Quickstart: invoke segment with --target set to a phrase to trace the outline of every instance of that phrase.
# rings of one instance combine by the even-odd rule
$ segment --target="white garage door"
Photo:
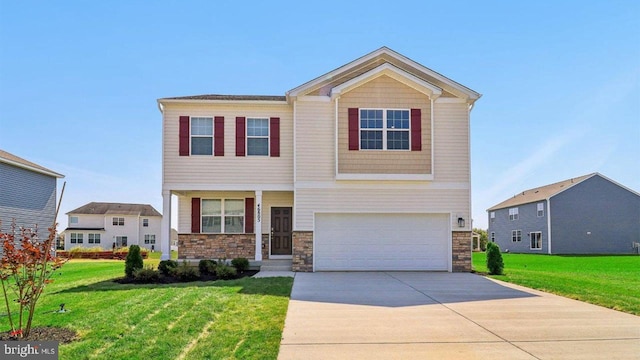
[[[314,262],[316,271],[365,270],[448,270],[449,236],[449,216],[445,214],[316,214],[314,236]]]

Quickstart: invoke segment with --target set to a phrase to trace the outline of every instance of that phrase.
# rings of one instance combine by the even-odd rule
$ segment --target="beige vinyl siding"
[[[70,217],[78,217],[78,224],[73,224],[69,223],[68,226],[78,228],[105,228],[105,215],[101,214],[100,215],[86,214],[69,214]],[[112,217],[107,216],[108,218],[108,224],[112,224]]]
[[[178,197],[178,233],[191,233],[191,199],[195,197],[203,199],[236,199],[255,198],[255,192],[251,191],[238,192],[232,191],[221,192],[197,191],[192,192],[182,192]],[[271,207],[293,207],[293,192],[263,192],[262,203],[262,233],[270,233]]]
[[[458,214],[468,219],[469,209],[469,189],[406,189],[394,187],[360,188],[355,183],[354,186],[346,188],[297,189],[296,194],[295,230],[302,231],[313,230],[313,212],[335,212],[342,213],[346,212],[379,213],[449,213]]]
[[[342,174],[353,173],[392,174],[431,174],[431,141],[430,98],[426,95],[399,82],[387,76],[380,76],[348,92],[340,97],[338,108],[338,172]],[[421,109],[422,120],[421,124],[422,140],[422,151],[372,150],[349,151],[348,146],[348,108],[391,109],[408,109],[417,108]]]
[[[293,115],[292,106],[285,104],[280,105],[258,104],[211,104],[204,103],[196,105],[184,104],[165,104],[163,119],[164,123],[163,130],[164,143],[163,156],[163,180],[164,188],[171,189],[174,184],[192,184],[196,189],[198,184],[208,185],[215,184],[259,184],[292,185],[293,181]],[[225,120],[224,125],[224,148],[225,152],[224,156],[179,156],[179,116],[197,116],[208,117],[223,116]],[[280,157],[255,156],[235,157],[236,116],[247,117],[280,117]]]
[[[320,101],[296,101],[296,181],[320,181],[333,180],[335,176],[335,117],[334,119],[335,108],[334,103],[328,101],[324,102]]]
[[[468,103],[455,103],[439,102],[436,100],[434,108],[434,146],[435,162],[434,180],[444,182],[469,182],[470,176],[469,124]]]

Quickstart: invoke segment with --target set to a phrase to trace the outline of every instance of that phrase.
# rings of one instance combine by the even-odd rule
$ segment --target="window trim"
[[[214,116],[189,116],[189,156],[214,156],[215,152],[215,145],[214,141],[215,131]],[[192,141],[193,137],[202,138],[211,138],[211,154],[193,154]],[[211,119],[211,135],[194,135],[192,129],[192,120],[195,119]]]
[[[540,231],[529,232],[530,244],[530,250],[542,250],[542,232]],[[539,236],[538,240],[539,246],[540,247],[535,248],[531,245],[533,245],[533,239],[532,235],[534,234],[538,234]]]
[[[143,218],[142,222],[142,226],[144,227],[148,227],[149,225],[149,219],[147,218]]]
[[[518,220],[519,216],[519,212],[518,207],[513,207],[515,208],[509,208],[509,220],[512,221]]]
[[[520,230],[512,230],[512,242],[514,243],[521,242],[522,240],[522,231]]]
[[[411,146],[411,136],[412,132],[411,121],[411,109],[399,108],[358,108],[358,151],[365,151],[412,151]],[[387,128],[387,111],[406,111],[408,114],[408,129],[391,129]],[[381,110],[383,115],[382,120],[382,128],[362,128],[361,112],[364,110]],[[362,149],[362,131],[382,131],[382,149]],[[388,149],[388,142],[387,144],[388,135],[386,134],[390,131],[395,132],[407,132],[408,136],[408,149]]]
[[[246,156],[269,157],[271,156],[271,124],[270,117],[261,117],[255,116],[257,117],[245,117],[245,152]],[[266,121],[267,125],[267,132],[268,132],[267,136],[261,136],[249,135],[248,126],[249,128],[249,120],[261,120]],[[249,154],[249,139],[264,139],[265,137],[267,140],[267,154]]]
[[[233,197],[229,198],[200,198],[200,233],[207,234],[244,234],[246,227],[246,202],[245,198],[238,198]],[[242,217],[243,221],[242,232],[226,232],[225,225],[225,219],[227,216],[225,213],[225,202],[228,200],[232,200],[241,201],[243,205],[243,211],[242,215],[227,215],[230,217]],[[220,217],[221,221],[220,228],[221,232],[207,232],[203,231],[203,219],[205,216],[210,217]],[[220,215],[205,215],[203,209],[204,209],[203,202],[207,200],[218,200],[221,202],[221,206]]]

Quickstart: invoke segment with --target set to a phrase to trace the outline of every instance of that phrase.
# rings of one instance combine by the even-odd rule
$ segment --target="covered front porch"
[[[230,259],[241,257],[257,262],[269,259],[292,259],[293,202],[293,191],[271,191],[259,190],[237,191],[211,191],[195,190],[179,191],[163,191],[163,216],[161,244],[162,259],[169,259],[170,255],[169,237],[171,226],[171,211],[177,212],[177,223],[172,224],[178,230],[178,258],[186,260],[211,259]],[[177,197],[177,209],[172,209],[171,196]]]

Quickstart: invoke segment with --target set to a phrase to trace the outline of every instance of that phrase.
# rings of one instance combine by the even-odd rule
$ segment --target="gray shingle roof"
[[[575,178],[573,178],[536,188],[530,189],[517,194],[510,198],[486,210],[491,211],[505,208],[539,201],[547,199],[562,191],[591,177],[598,173],[593,173]]]
[[[203,95],[198,95],[175,97],[171,97],[160,99],[163,100],[215,100],[248,101],[286,101],[286,96],[262,95],[232,95],[210,94],[205,94]]]
[[[130,215],[151,216],[163,216],[150,205],[146,204],[111,203],[99,202],[92,202],[66,213],[69,214],[98,214],[103,215],[107,214],[122,215]]]
[[[17,156],[5,151],[0,150],[0,162],[2,162],[10,164],[15,165],[48,175],[61,178],[65,176],[39,165]]]

